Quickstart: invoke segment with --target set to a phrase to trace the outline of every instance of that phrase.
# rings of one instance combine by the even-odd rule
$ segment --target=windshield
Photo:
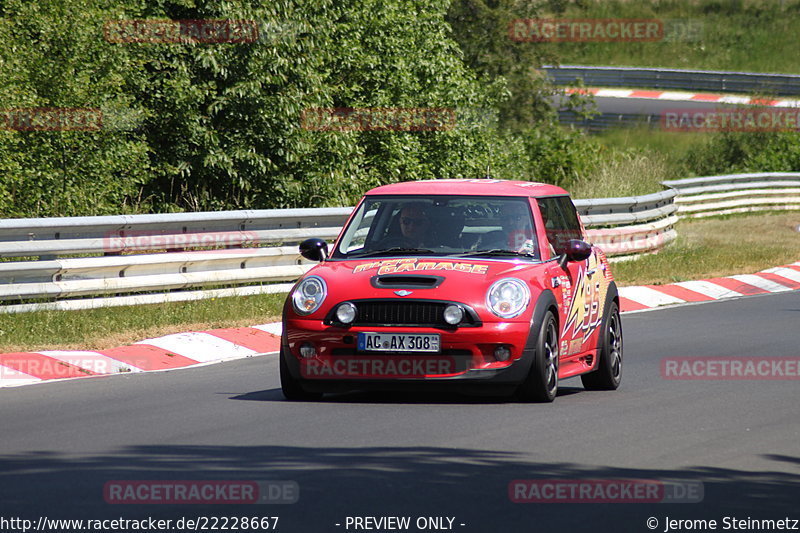
[[[539,259],[539,251],[528,199],[523,197],[454,196],[398,196],[368,197],[362,202],[333,253],[332,258],[345,258],[416,255],[515,256]]]

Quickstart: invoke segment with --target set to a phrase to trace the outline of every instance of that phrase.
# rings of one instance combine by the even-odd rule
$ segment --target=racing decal
[[[378,275],[384,274],[431,270],[460,271],[475,274],[485,274],[488,269],[488,265],[475,264],[471,263],[439,261],[427,261],[416,258],[408,258],[406,259],[398,259],[379,261],[360,264],[354,267],[353,273],[355,273],[378,268]]]
[[[567,356],[573,355],[582,351],[583,339],[574,339],[576,340],[569,341],[567,350],[563,354]]]
[[[553,283],[554,288],[560,287],[561,291],[561,305],[566,306],[571,301],[572,295],[572,284],[568,275],[560,275],[552,279],[558,283]],[[562,350],[562,353],[565,353],[565,350]],[[567,330],[563,330],[566,332]]]
[[[606,278],[607,282],[613,281],[614,278],[606,255],[604,251],[600,249],[597,249],[596,252],[599,258],[600,263],[599,266],[603,273]]]
[[[605,270],[601,269],[596,254],[592,254],[588,260],[586,267],[580,266],[574,286],[574,294],[568,311],[564,333],[569,339],[576,339],[580,337],[581,343],[585,343],[600,323],[602,319],[602,304],[605,300],[607,289],[609,283],[605,274]]]
[[[572,292],[572,285],[568,275],[562,275],[557,278],[562,291],[562,302],[566,302],[570,301]]]

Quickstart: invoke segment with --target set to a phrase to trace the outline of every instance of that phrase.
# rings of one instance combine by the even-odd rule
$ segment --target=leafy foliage
[[[800,171],[800,132],[766,132],[724,132],[713,135],[705,142],[699,145],[687,155],[687,165],[696,175],[707,175],[750,172],[777,172]]]
[[[313,131],[302,128],[301,115],[306,108],[436,107],[470,111],[492,109],[502,94],[479,84],[474,73],[464,65],[445,19],[445,7],[437,3],[361,0],[346,3],[312,0],[232,3],[221,0],[147,3],[131,0],[116,5],[102,0],[53,0],[39,4],[16,0],[6,3],[0,38],[11,44],[0,52],[3,108],[74,107],[103,108],[106,127],[96,132],[0,131],[0,211],[7,216],[95,214],[119,210],[120,206],[134,204],[133,209],[188,210],[337,205],[352,204],[363,190],[384,182],[445,177],[472,176],[487,165],[493,127],[462,121],[447,131]],[[257,21],[261,30],[256,42],[230,43],[176,42],[111,42],[103,36],[107,21],[132,20],[228,19]]]
[[[10,0],[4,6],[5,18],[0,20],[0,40],[5,44],[0,50],[0,98],[5,126],[24,119],[30,108],[80,108],[101,109],[110,119],[119,108],[129,114],[144,111],[124,89],[126,78],[134,76],[138,69],[128,50],[111,48],[102,39],[103,11],[97,7],[82,10],[78,17],[73,5],[55,1],[38,3]],[[147,146],[143,135],[134,131],[119,130],[112,118],[101,131],[21,131],[0,128],[0,212],[6,216],[36,216],[118,212],[137,200],[141,187],[149,180]]]
[[[544,63],[558,63],[558,53],[585,45],[557,48],[551,43],[519,43],[508,38],[509,23],[515,19],[604,13],[610,7],[588,2],[501,0],[453,0],[447,4],[430,0],[275,0],[270,2],[213,0],[41,0],[6,0],[0,4],[0,174],[0,217],[65,216],[133,212],[352,205],[364,190],[383,183],[408,180],[482,176],[543,181],[569,187],[591,176],[602,159],[614,159],[584,134],[557,126],[551,103],[555,90],[537,69]],[[685,167],[703,174],[731,170],[783,170],[800,168],[796,134],[739,135],[723,135],[689,156]],[[317,108],[436,108],[454,110],[456,123],[437,131],[321,131],[303,126],[304,111]],[[185,38],[172,42],[122,42],[108,37],[109,23],[132,21],[239,20],[258,24],[258,39],[241,42],[207,42]],[[9,125],[14,115],[37,108],[86,109],[102,114],[102,128],[85,131],[26,131]],[[676,14],[681,0],[671,0],[655,11]],[[587,102],[575,94],[564,105],[579,109]],[[729,16],[707,1],[708,17]],[[636,3],[613,3],[624,15]]]

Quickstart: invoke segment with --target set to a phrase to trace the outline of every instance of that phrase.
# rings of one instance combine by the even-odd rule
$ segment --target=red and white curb
[[[679,282],[665,285],[652,285],[625,287],[619,289],[621,311],[625,312],[645,310],[667,305],[701,302],[763,294],[796,290],[800,289],[800,261],[789,265],[768,269],[755,274],[738,275],[694,281]]]
[[[5,353],[0,355],[0,387],[26,385],[50,380],[152,371],[168,370],[201,365],[221,361],[237,359],[278,352],[280,344],[281,323],[270,323],[251,327],[231,328],[173,334],[141,341],[132,345],[107,350],[89,351],[52,351]]]
[[[698,93],[675,91],[643,90],[637,89],[593,88],[565,88],[565,94],[589,94],[600,97],[621,98],[652,99],[670,101],[679,101],[714,102],[725,104],[734,104],[753,105],[769,107],[782,107],[793,108],[800,107],[800,100],[792,99],[777,99],[759,98],[743,95]]]
[[[281,323],[270,323],[249,327],[231,328],[173,334],[146,340],[130,345],[107,350],[89,351],[72,351],[60,350],[8,353],[0,354],[0,387],[11,387],[56,380],[141,372],[169,370],[275,353],[280,349]],[[623,312],[641,311],[667,305],[701,302],[800,289],[800,261],[789,265],[765,270],[758,273],[675,283],[666,285],[651,285],[620,288],[620,307]]]

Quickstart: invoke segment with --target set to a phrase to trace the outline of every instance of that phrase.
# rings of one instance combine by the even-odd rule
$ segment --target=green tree
[[[352,204],[364,189],[389,181],[474,175],[485,164],[488,129],[464,127],[435,132],[315,131],[302,128],[302,111],[313,108],[392,108],[427,107],[469,109],[491,107],[496,96],[484,90],[458,57],[458,47],[448,35],[444,8],[437,3],[364,0],[347,2],[301,0],[296,2],[253,3],[206,2],[188,8],[171,5],[160,14],[178,19],[255,19],[264,30],[257,42],[238,44],[181,44],[149,45],[148,75],[134,89],[136,97],[150,112],[145,128],[157,176],[151,183],[151,193],[162,196],[163,203],[194,209],[309,206]],[[159,16],[159,12],[145,11],[127,13],[137,17]]]
[[[119,128],[120,123],[142,111],[124,90],[126,78],[135,75],[137,67],[126,50],[111,48],[102,38],[102,23],[111,7],[85,2],[8,0],[3,7],[3,16],[0,23],[0,102],[2,128],[0,132],[0,214],[7,216],[40,216],[119,212],[139,201],[141,189],[150,176],[146,142],[140,132]],[[87,131],[26,131],[18,126],[35,113],[39,125],[42,118],[59,116],[75,120],[87,115],[69,108],[85,108],[99,110],[89,114],[95,119],[102,114],[103,129]],[[55,113],[31,112],[31,108],[53,108]],[[52,128],[63,127],[50,122]]]

